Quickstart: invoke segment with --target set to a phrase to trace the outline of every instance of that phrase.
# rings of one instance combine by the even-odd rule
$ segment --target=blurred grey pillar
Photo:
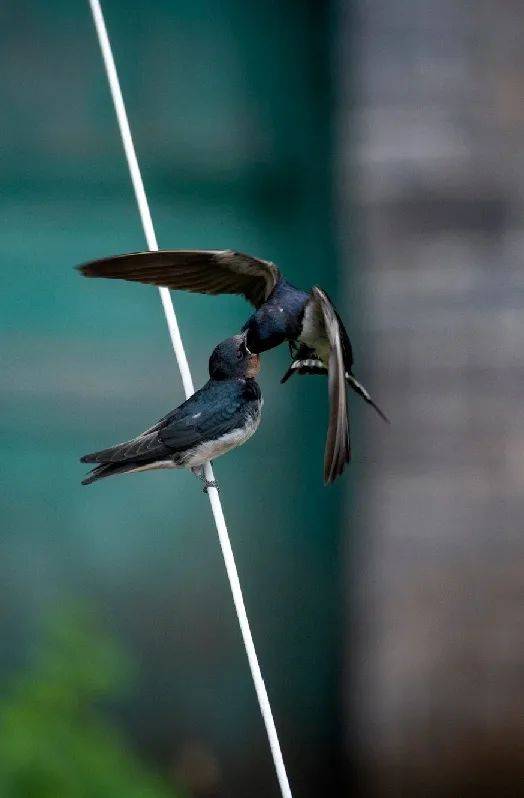
[[[358,232],[346,246],[359,248],[359,287],[347,286],[348,300],[363,296],[359,350],[368,361],[370,385],[394,421],[389,433],[368,416],[359,451],[365,486],[358,492],[348,584],[352,585],[346,679],[347,741],[366,795],[521,795],[524,742],[522,600],[524,429],[522,422],[523,359],[524,145],[524,3],[442,0],[368,0],[364,3],[341,2],[338,134],[342,225]]]

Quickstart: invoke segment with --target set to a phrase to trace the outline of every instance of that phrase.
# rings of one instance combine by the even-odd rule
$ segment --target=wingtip
[[[85,277],[89,277],[94,276],[92,270],[92,265],[89,261],[88,263],[83,263],[75,266],[75,270],[81,275]]]
[[[90,278],[110,277],[113,275],[105,275],[103,271],[100,266],[98,261],[95,261],[86,263],[77,266],[76,269],[83,277]]]
[[[343,473],[351,461],[351,451],[349,447],[345,452],[342,460],[338,460],[334,463],[329,464],[329,466],[325,463],[324,472],[324,484],[326,487],[334,483]]]
[[[343,472],[344,469],[340,470],[333,474],[325,475],[324,476],[324,486],[327,487],[331,485],[340,477]]]
[[[327,487],[331,485],[336,481],[338,474],[329,473],[328,475],[324,474],[324,486]]]

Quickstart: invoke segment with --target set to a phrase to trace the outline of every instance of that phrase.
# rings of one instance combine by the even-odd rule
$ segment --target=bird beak
[[[248,378],[252,378],[256,377],[260,369],[260,358],[258,354],[250,353],[248,367],[246,371],[246,375]]]

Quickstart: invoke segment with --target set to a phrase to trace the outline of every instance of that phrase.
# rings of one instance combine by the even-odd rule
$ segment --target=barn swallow
[[[255,378],[259,370],[259,356],[248,351],[244,334],[226,339],[215,348],[209,360],[209,381],[182,404],[136,438],[104,450],[83,456],[81,462],[98,464],[83,481],[83,486],[112,475],[168,468],[187,468],[203,479],[206,488],[217,484],[205,482],[203,464],[243,444],[254,434],[260,422],[262,401],[260,388]]]
[[[122,279],[163,286],[173,289],[216,295],[226,293],[243,295],[256,309],[243,327],[249,352],[260,353],[275,347],[285,341],[289,342],[292,362],[281,381],[285,382],[292,374],[324,373],[328,375],[330,408],[324,460],[324,479],[326,484],[333,482],[342,472],[350,459],[350,449],[346,383],[355,391],[387,421],[385,416],[353,374],[353,354],[349,337],[331,300],[321,288],[314,286],[309,292],[298,289],[286,280],[273,263],[233,251],[164,250],[126,254],[86,263],[78,268],[84,276]]]

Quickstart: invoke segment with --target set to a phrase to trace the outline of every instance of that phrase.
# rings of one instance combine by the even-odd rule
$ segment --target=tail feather
[[[304,359],[298,359],[293,361],[281,379],[281,384],[285,383],[293,374],[297,373],[301,375],[310,374],[327,374],[327,370],[323,363],[317,358],[308,358]]]
[[[85,455],[80,458],[80,462],[89,464],[92,463],[106,464],[122,462],[125,458],[126,450],[130,443],[125,443],[123,444],[118,444],[112,447]]]
[[[327,374],[327,369],[320,359],[313,357],[312,358],[296,359],[291,363],[281,380],[282,384],[295,374],[303,375],[308,374]],[[353,390],[367,402],[387,424],[391,423],[388,417],[374,401],[363,385],[359,383],[352,373],[348,371],[346,373],[346,380]]]
[[[391,423],[389,419],[386,415],[373,400],[368,392],[356,379],[350,372],[346,372],[346,379],[355,392],[361,396],[377,413],[385,422],[389,424]]]
[[[144,433],[135,438],[106,449],[84,455],[80,461],[84,463],[117,464],[126,462],[130,463],[143,462],[165,459],[170,453],[168,448],[159,437],[156,427]]]
[[[116,464],[107,463],[96,466],[81,482],[82,485],[88,485],[100,479],[114,475],[131,472],[135,469],[138,464],[134,463]],[[81,462],[94,462],[83,459],[82,457]]]
[[[110,448],[87,454],[80,458],[81,463],[98,464],[85,478],[81,484],[87,485],[100,479],[113,475],[162,468],[174,467],[173,451],[165,444],[159,436],[157,424],[134,439],[118,444]]]

